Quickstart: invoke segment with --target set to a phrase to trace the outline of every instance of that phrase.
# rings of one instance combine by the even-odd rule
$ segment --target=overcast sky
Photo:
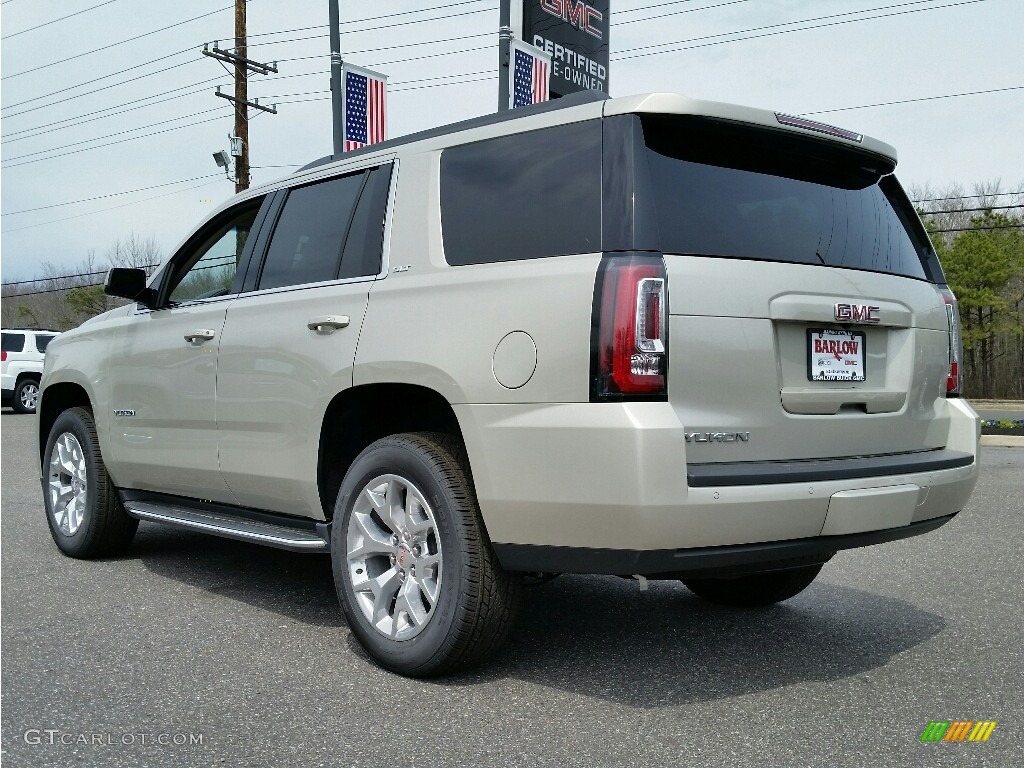
[[[155,238],[166,257],[193,225],[235,190],[213,163],[211,153],[226,146],[233,123],[227,102],[213,96],[218,82],[230,92],[231,79],[216,61],[199,54],[203,42],[233,38],[233,0],[3,0],[0,14],[0,85],[2,274],[5,281],[36,277],[41,262],[74,265],[93,250],[100,258],[115,241],[133,234]],[[665,91],[800,114],[996,89],[1016,90],[823,113],[815,117],[882,139],[899,150],[899,174],[905,186],[963,184],[1000,179],[1007,190],[1024,188],[1024,45],[1024,0],[682,0],[612,0],[610,95]],[[389,133],[392,137],[494,111],[497,98],[497,0],[462,2],[341,0],[343,54],[347,60],[389,74]],[[279,62],[279,75],[250,77],[249,96],[280,105],[278,115],[260,114],[251,121],[250,140],[253,184],[269,181],[331,151],[327,0],[251,0],[247,6],[251,59]],[[685,49],[632,58],[628,50],[662,43]],[[359,23],[353,21],[408,11],[419,12]]]

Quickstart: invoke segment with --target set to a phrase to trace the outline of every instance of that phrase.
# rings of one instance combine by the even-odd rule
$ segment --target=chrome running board
[[[278,524],[210,511],[193,509],[183,506],[146,500],[123,499],[125,510],[132,516],[139,519],[203,532],[218,536],[299,552],[329,552],[329,547],[325,525],[309,529]]]

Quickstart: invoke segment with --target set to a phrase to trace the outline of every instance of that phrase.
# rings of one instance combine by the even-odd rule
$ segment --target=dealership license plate
[[[808,379],[814,381],[865,381],[865,337],[864,332],[824,329],[808,329]]]

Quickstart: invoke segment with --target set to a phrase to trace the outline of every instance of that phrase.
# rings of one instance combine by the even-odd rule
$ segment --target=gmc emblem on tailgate
[[[879,315],[880,307],[862,304],[835,303],[835,319],[840,322],[879,323],[880,319]]]

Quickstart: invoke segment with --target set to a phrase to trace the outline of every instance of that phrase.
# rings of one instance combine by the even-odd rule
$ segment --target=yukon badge
[[[876,324],[880,322],[879,312],[881,307],[863,304],[836,303],[834,310],[836,320],[845,323],[867,323]]]
[[[750,436],[750,432],[688,432],[684,434],[686,443],[732,442],[749,442]]]
[[[118,418],[123,417],[135,417],[135,409],[115,409],[113,412],[114,416]]]

